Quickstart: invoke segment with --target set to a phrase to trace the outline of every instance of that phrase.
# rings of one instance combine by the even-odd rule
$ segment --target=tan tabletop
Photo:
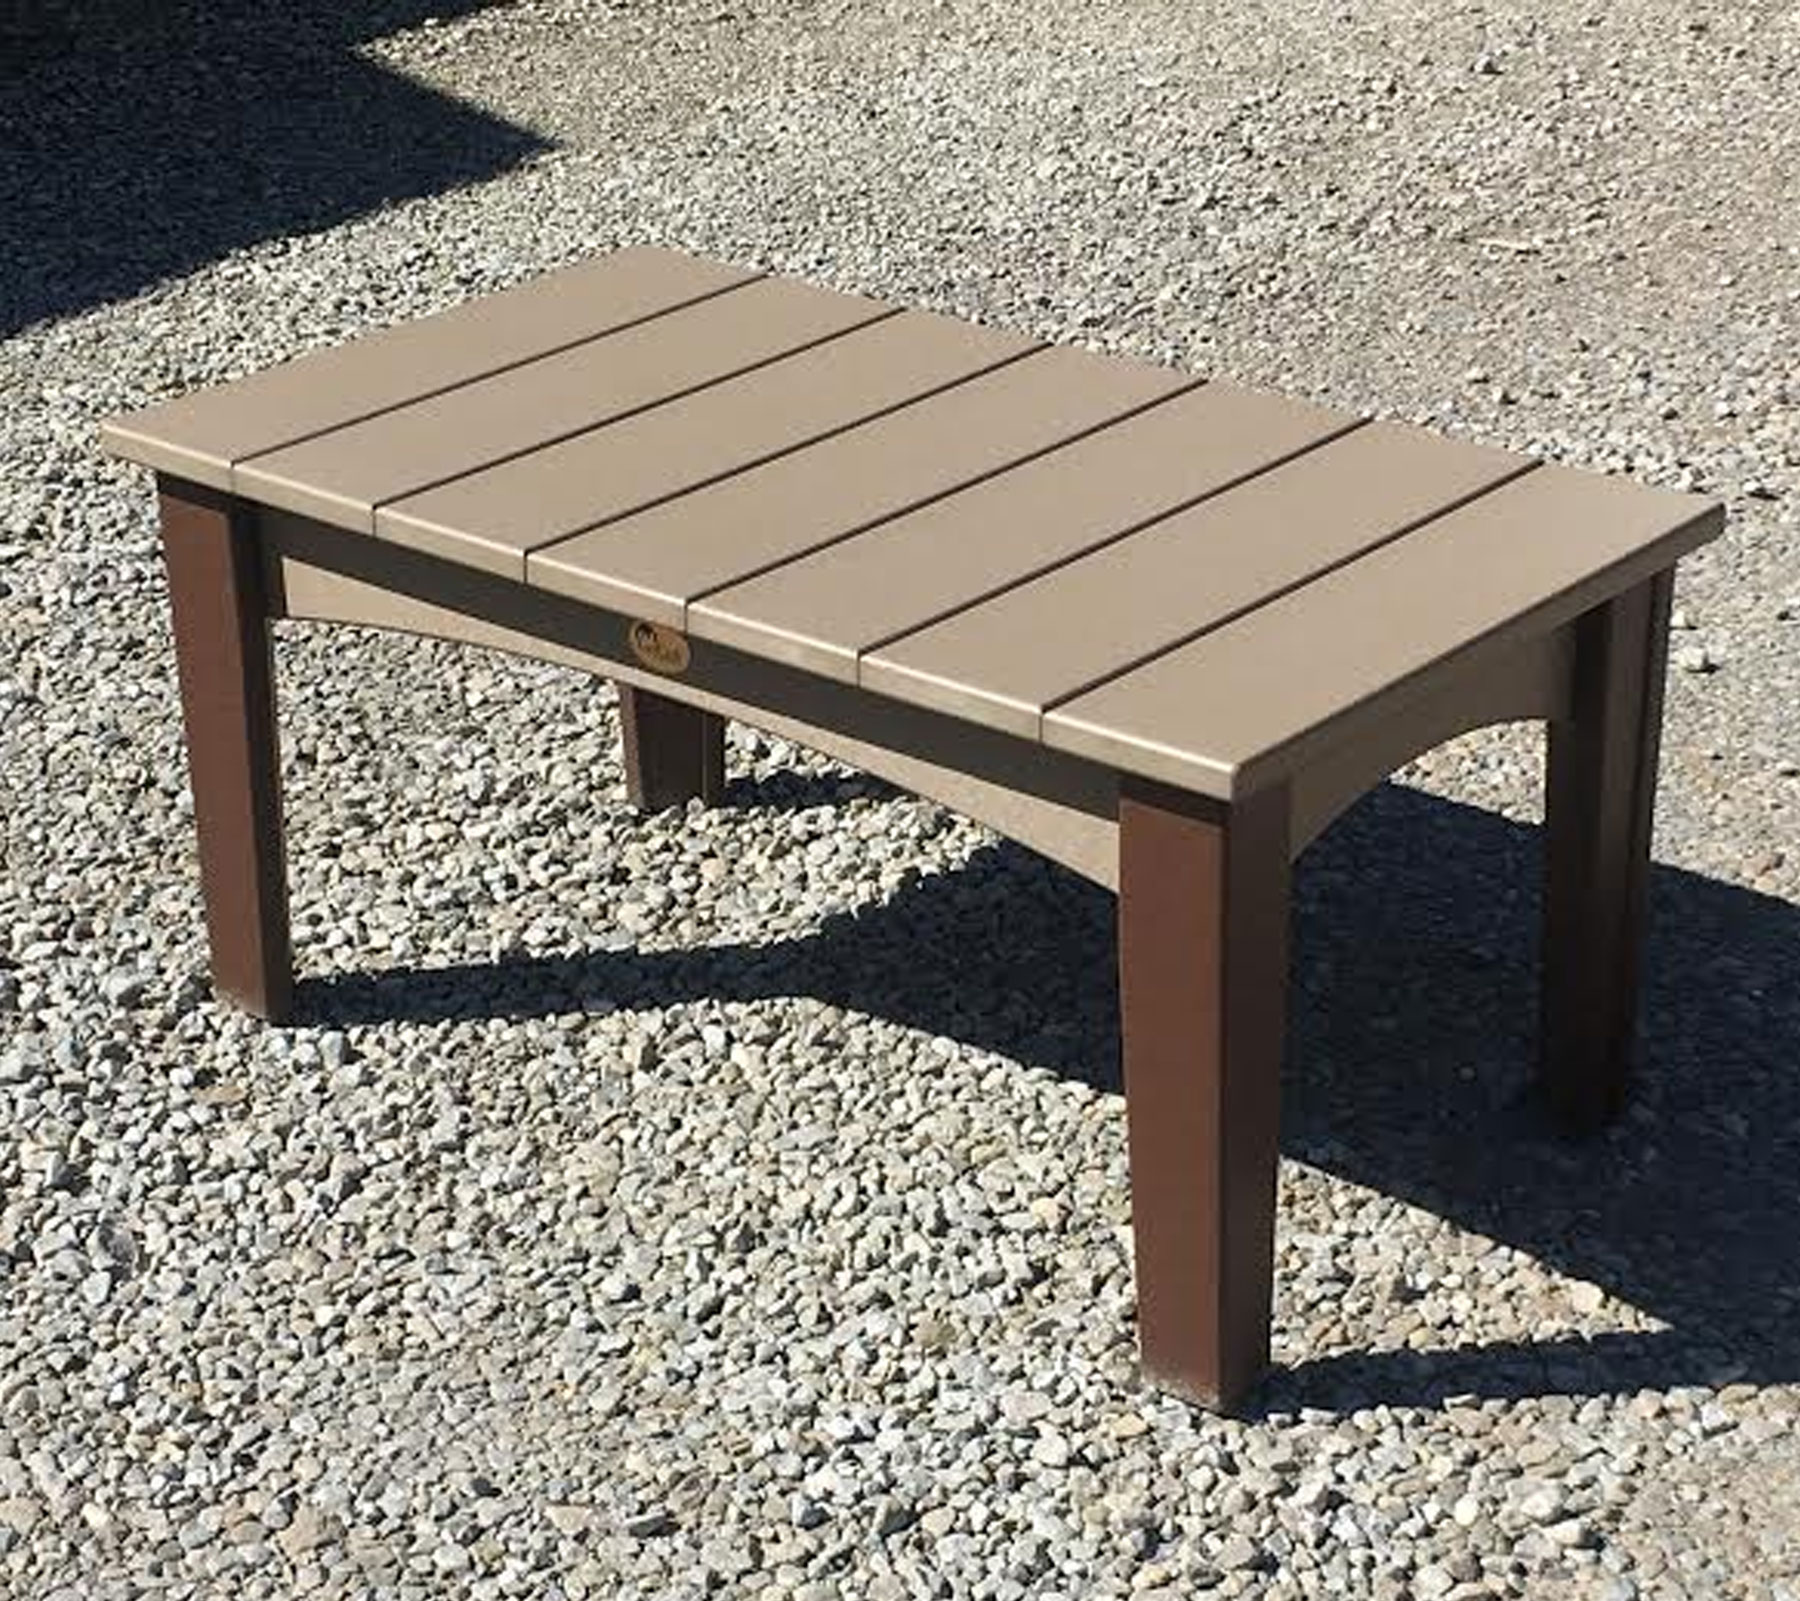
[[[637,247],[106,425],[112,451],[186,480],[658,624],[1149,778],[1226,800],[1302,761],[1351,712],[1509,634],[1546,631],[1662,569],[1718,530],[1715,504],[1143,364]]]

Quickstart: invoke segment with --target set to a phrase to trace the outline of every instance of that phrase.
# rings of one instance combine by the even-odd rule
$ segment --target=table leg
[[[645,810],[659,810],[699,798],[709,805],[719,804],[724,794],[724,721],[719,716],[645,690],[620,683],[618,687],[628,797],[633,806]]]
[[[1542,1079],[1555,1111],[1571,1127],[1590,1130],[1618,1113],[1626,1094],[1632,1066],[1673,576],[1671,568],[1577,620],[1573,715],[1550,725],[1546,787],[1545,894],[1542,964]]]
[[[1119,923],[1121,1006],[1141,1355],[1146,1375],[1163,1387],[1227,1410],[1245,1399],[1268,1363],[1279,1127],[1279,1084],[1285,1016],[1289,903],[1288,796],[1280,786],[1230,807],[1130,780],[1121,793]]]
[[[292,1009],[292,978],[271,639],[253,513],[224,493],[164,476],[158,483],[162,541],[169,588],[214,985],[217,991],[270,1021],[285,1021]]]

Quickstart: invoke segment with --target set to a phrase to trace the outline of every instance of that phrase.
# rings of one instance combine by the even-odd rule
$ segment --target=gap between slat
[[[1186,500],[1109,533],[1096,542],[1064,554],[1048,562],[1024,570],[1000,583],[866,644],[858,652],[859,679],[862,658],[1043,577],[1099,553],[1109,547],[1280,468],[1313,451],[1340,440],[1372,422],[1371,417],[1354,418],[1341,427]]]
[[[448,474],[398,491],[370,503],[371,529],[380,511],[404,499],[428,493],[465,478],[506,465],[521,458],[643,415],[662,406],[691,398],[707,390],[812,351],[841,338],[860,333],[904,313],[905,307],[886,307],[861,322],[820,335],[788,349],[705,379],[677,392],[650,400],[596,422],[590,421]]]
[[[1166,393],[1158,395],[999,466],[881,514],[802,549],[791,552],[702,589],[683,602],[684,626],[689,607],[729,588],[749,582],[959,494],[1135,418],[1159,406],[1204,387],[1208,380],[1204,375]]]
[[[1067,703],[1154,663],[1160,658],[1220,630],[1407,537],[1471,503],[1519,481],[1542,464],[1528,459],[1512,472],[1467,493],[1402,526],[1379,541],[1258,597],[1255,601],[1153,649],[1145,655],[1103,673],[1048,700],[1038,711],[1039,739],[1044,717]]]
[[[1036,344],[969,372],[813,436],[798,440],[757,458],[597,520],[525,549],[527,564],[526,582],[530,584],[529,561],[568,541],[608,527],[835,438],[1005,368],[1058,347]],[[870,325],[848,331],[859,332]]]
[[[237,467],[418,404],[613,336],[769,279],[769,274],[756,274],[726,284],[597,332],[586,334],[430,389],[396,402],[308,431],[240,457],[231,458],[228,468],[234,479]],[[370,330],[370,336],[382,330]]]

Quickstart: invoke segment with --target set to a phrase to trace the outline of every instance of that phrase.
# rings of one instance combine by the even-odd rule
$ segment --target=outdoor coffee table
[[[1159,1383],[1215,1405],[1239,1402],[1267,1363],[1291,860],[1347,803],[1413,755],[1473,726],[1529,717],[1550,722],[1542,1069],[1550,1097],[1574,1124],[1597,1123],[1620,1104],[1632,1043],[1673,564],[1721,528],[1718,505],[1168,370],[655,250],[633,248],[108,424],[110,450],[156,469],[216,986],[269,1019],[289,1014],[291,980],[269,618],[350,622],[474,642],[595,671],[619,681],[630,795],[647,806],[721,793],[723,717],[741,718],[941,801],[1118,891],[1123,1043],[1142,1362]]]

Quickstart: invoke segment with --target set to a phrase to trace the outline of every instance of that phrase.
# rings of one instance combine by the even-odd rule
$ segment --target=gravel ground
[[[545,4],[434,19],[393,4],[352,29],[328,7],[170,6],[164,32],[0,33],[0,926],[0,1595],[13,1596],[961,1596],[1791,1597],[1800,1593],[1800,393],[1800,10],[1792,5],[1174,5],[1174,0]],[[1528,730],[1495,730],[1435,752],[1348,816],[1303,859],[1284,1149],[1275,1373],[1253,1418],[1218,1420],[1145,1390],[1134,1377],[1109,899],[959,819],[739,729],[727,808],[638,819],[624,809],[611,691],[555,670],[408,641],[280,631],[303,1028],[263,1029],[209,1000],[148,484],[94,452],[95,419],[632,239],[655,240],[1204,369],[1729,499],[1729,536],[1683,567],[1661,796],[1646,1073],[1629,1115],[1591,1145],[1553,1139],[1528,1098],[1539,743]]]

